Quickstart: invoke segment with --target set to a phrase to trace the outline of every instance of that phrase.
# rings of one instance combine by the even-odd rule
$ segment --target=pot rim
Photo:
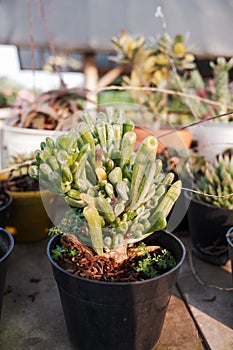
[[[62,131],[58,130],[36,129],[22,127],[16,126],[11,125],[11,120],[7,119],[6,118],[3,122],[2,129],[3,131],[20,134],[27,135],[31,135],[31,136],[35,135],[44,136],[42,137],[50,136],[48,137],[58,136],[58,135],[67,133],[67,131],[66,130]]]
[[[233,226],[227,231],[226,236],[226,238],[228,243],[232,248],[233,246]]]
[[[8,251],[4,254],[2,258],[0,258],[0,263],[2,263],[11,253],[14,247],[14,239],[11,233],[10,233],[5,229],[1,227],[0,228],[0,235],[2,234],[6,236],[9,239],[10,243]]]
[[[221,127],[229,129],[227,128],[230,128],[228,127],[233,128],[233,122],[231,121],[226,122],[220,121],[206,121],[199,125],[202,128],[206,128],[204,127],[211,128],[209,127],[217,128]]]
[[[58,265],[52,258],[50,253],[50,249],[52,244],[54,240],[59,238],[59,236],[57,235],[53,236],[49,241],[47,245],[47,255],[49,259],[51,264],[57,269],[62,272],[74,278],[79,279],[86,282],[95,284],[97,283],[102,285],[111,286],[109,285],[121,286],[134,285],[138,285],[152,282],[170,274],[171,273],[176,270],[178,270],[183,263],[186,255],[186,249],[182,241],[177,237],[173,234],[165,230],[159,231],[172,237],[180,246],[182,253],[182,255],[176,266],[165,273],[156,277],[151,278],[140,281],[126,282],[109,282],[90,279],[75,275],[65,270]]]
[[[227,209],[229,208],[215,206],[211,204],[204,202],[204,201],[193,198],[193,197],[194,196],[187,192],[189,191],[184,191],[184,195],[185,195],[187,199],[197,204],[203,205],[203,206],[215,209],[219,209],[231,212],[233,211],[232,209]]]
[[[9,192],[1,191],[0,190],[0,194],[4,194],[8,199],[8,201],[4,206],[0,207],[0,212],[4,210],[10,206],[13,200],[13,199],[10,193]]]

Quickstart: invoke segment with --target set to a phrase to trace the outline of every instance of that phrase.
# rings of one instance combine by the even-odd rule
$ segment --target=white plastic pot
[[[198,152],[206,157],[209,161],[213,162],[216,156],[222,153],[231,147],[233,150],[233,122],[226,123],[216,122],[209,123],[205,123],[199,128],[198,143]]]
[[[10,117],[12,113],[12,109],[8,107],[4,108],[0,108],[0,144],[1,148],[0,157],[0,167],[1,169],[2,159],[2,154],[3,150],[2,139],[3,139],[2,132],[2,126],[5,120],[6,120]]]
[[[60,134],[65,132],[57,131],[43,130],[23,128],[11,126],[6,120],[2,126],[2,143],[1,147],[2,153],[2,162],[1,166],[4,167],[12,155],[21,154],[30,154],[36,150],[36,149],[40,149],[40,143],[45,140],[46,137],[56,138]]]

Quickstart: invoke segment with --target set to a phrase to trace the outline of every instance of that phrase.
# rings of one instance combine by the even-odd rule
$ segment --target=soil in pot
[[[4,229],[0,227],[0,318],[1,316],[2,304],[6,277],[7,273],[7,267],[9,258],[14,246],[14,240],[11,234]]]
[[[228,209],[216,207],[194,199],[191,199],[187,214],[188,214],[188,219],[189,233],[194,254],[202,260],[215,265],[225,265],[228,259],[228,247],[226,239],[226,232],[233,224],[233,211]],[[185,196],[190,199],[186,192]]]
[[[185,251],[183,244],[173,235],[164,231],[160,231],[148,239],[147,244],[159,245],[164,248],[170,251],[176,260],[176,266],[171,269],[160,276],[138,281],[127,281],[107,282],[88,278],[84,278],[65,270],[54,261],[51,255],[52,251],[60,243],[60,237],[56,236],[51,239],[48,245],[47,252],[52,266],[55,279],[59,290],[69,337],[72,344],[79,350],[88,350],[92,349],[99,350],[126,350],[148,350],[153,349],[159,339],[171,294],[172,288],[176,280],[178,271],[184,259]]]

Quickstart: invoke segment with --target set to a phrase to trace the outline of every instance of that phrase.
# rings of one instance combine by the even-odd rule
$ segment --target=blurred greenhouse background
[[[0,43],[4,46],[0,46],[0,76],[2,85],[7,82],[1,78],[7,77],[20,83],[27,88],[35,86],[39,89],[48,90],[59,84],[59,80],[56,74],[39,70],[47,68],[46,63],[49,57],[56,55],[63,59],[63,78],[68,86],[81,86],[85,85],[84,76],[87,65],[93,65],[96,69],[95,74],[100,76],[115,65],[107,57],[113,53],[111,37],[118,35],[121,30],[126,30],[134,35],[141,34],[147,37],[155,38],[162,33],[162,27],[160,19],[155,17],[156,6],[161,6],[167,23],[167,29],[171,36],[181,32],[185,36],[192,52],[195,54],[202,72],[208,75],[208,60],[219,55],[229,57],[233,55],[232,19],[233,5],[232,0],[210,0],[206,1],[198,0],[120,0],[116,1],[110,0],[45,0],[32,1],[28,0],[0,1]]]

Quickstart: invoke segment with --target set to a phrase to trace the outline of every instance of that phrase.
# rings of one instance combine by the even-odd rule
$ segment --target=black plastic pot
[[[229,257],[231,261],[232,278],[232,282],[233,280],[233,227],[232,227],[227,231],[226,236],[226,237],[228,245],[228,249]]]
[[[8,260],[13,249],[14,245],[14,241],[13,237],[9,232],[2,228],[0,228],[0,318],[1,316],[2,304],[5,285],[6,276],[7,272],[7,268]]]
[[[0,206],[0,227],[6,228],[5,227],[9,218],[9,208],[12,202],[12,198],[10,194],[3,191],[0,191],[0,202],[4,201],[4,204]]]
[[[228,245],[226,239],[226,232],[233,224],[233,210],[231,210],[210,205],[206,203],[193,199],[191,199],[188,211],[188,221],[190,238],[194,254],[204,261],[218,266],[221,265],[225,265],[228,259]]]
[[[177,274],[185,256],[185,249],[181,241],[173,235],[167,232],[163,231],[154,234],[153,237],[148,240],[148,244],[152,244],[159,245],[171,251],[177,260],[177,266],[162,276],[143,281],[135,282],[105,282],[90,280],[73,275],[63,270],[55,263],[51,257],[51,251],[59,242],[59,236],[53,237],[49,242],[47,249],[47,253],[52,266],[54,276],[60,293],[60,297],[64,313],[69,339],[75,348],[81,350],[149,350],[154,348],[159,339],[163,325],[165,316],[170,298],[172,288],[177,278]]]

